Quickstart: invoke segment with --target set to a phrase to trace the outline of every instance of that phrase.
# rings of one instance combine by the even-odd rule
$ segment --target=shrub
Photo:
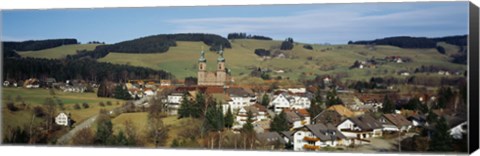
[[[302,47],[309,50],[313,50],[313,47],[310,45],[305,45]]]
[[[436,49],[439,53],[444,54],[446,53],[445,49],[443,47],[439,46],[437,46]]]
[[[77,102],[74,106],[74,109],[78,110],[82,108],[80,106]]]
[[[43,108],[39,106],[35,106],[37,107],[34,107],[33,111],[36,117],[41,117],[45,116],[45,113]]]
[[[112,102],[111,101],[107,101],[106,104],[106,105],[111,106],[112,104]]]
[[[99,104],[101,107],[105,107],[105,103],[104,102],[100,102]]]
[[[89,104],[85,102],[82,104],[82,105],[84,109],[89,108]]]
[[[14,112],[18,110],[18,109],[14,104],[13,102],[7,102],[7,107],[10,111]]]

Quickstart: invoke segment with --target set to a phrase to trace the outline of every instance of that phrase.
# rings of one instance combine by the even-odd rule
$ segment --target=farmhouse
[[[293,147],[295,151],[316,151],[324,147],[329,146],[334,147],[340,145],[348,145],[350,141],[346,140],[346,136],[339,131],[331,124],[327,124],[327,125],[319,123],[319,124],[310,125],[306,125],[293,131]]]
[[[382,129],[385,131],[399,131],[403,132],[407,131],[412,127],[412,123],[403,116],[404,115],[398,114],[383,114],[383,116],[379,119],[382,124],[384,128]]]
[[[361,116],[348,118],[343,121],[339,124],[337,125],[337,129],[343,133],[344,135],[352,140],[357,140],[361,142],[368,142],[370,141],[366,140],[368,138],[381,136],[382,134],[382,124],[372,117],[373,116],[367,115],[363,115]]]

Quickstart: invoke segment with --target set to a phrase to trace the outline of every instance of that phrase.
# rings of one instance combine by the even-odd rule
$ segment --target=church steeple
[[[225,58],[223,56],[223,51],[224,53],[222,45],[220,45],[220,49],[218,53],[219,55],[218,59],[216,60],[219,62],[225,62]]]
[[[202,51],[200,53],[200,57],[198,61],[201,62],[206,62],[205,54],[203,49],[203,45],[202,47]]]

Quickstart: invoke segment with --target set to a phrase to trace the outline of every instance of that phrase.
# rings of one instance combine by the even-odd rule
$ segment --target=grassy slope
[[[51,97],[48,90],[44,89],[36,89],[14,88],[2,88],[2,127],[4,131],[8,126],[14,127],[18,126],[22,126],[30,123],[32,116],[32,110],[34,106],[41,105],[43,104],[46,98]],[[117,101],[123,103],[122,101],[114,99],[108,98],[98,98],[95,93],[67,93],[56,91],[57,97],[62,100],[65,105],[66,111],[71,113],[73,119],[78,123],[98,113],[100,109],[105,109],[110,110],[120,105],[116,105]],[[21,103],[15,100],[18,95],[20,95],[25,103],[32,109],[28,110],[21,110],[14,112],[9,111],[6,107],[6,103],[9,97],[14,101],[17,106]],[[73,104],[78,103],[80,104],[84,102],[89,103],[89,108],[85,109],[81,109],[77,110],[73,109]],[[112,102],[112,106],[107,106],[103,107],[99,106],[99,102],[104,102],[105,104],[108,100]],[[36,118],[35,122],[40,123],[42,119]],[[56,112],[60,112],[59,108]]]
[[[63,58],[67,56],[65,55],[70,55],[75,54],[77,50],[91,50],[96,49],[94,48],[100,44],[81,44],[77,45],[67,45],[44,50],[34,51],[20,51],[17,53],[23,57],[45,58]]]
[[[372,76],[392,76],[399,77],[395,73],[400,70],[408,70],[412,71],[416,68],[422,65],[430,65],[447,67],[451,69],[466,69],[466,66],[448,62],[448,56],[440,54],[434,49],[406,49],[390,46],[376,46],[376,50],[370,50],[361,45],[323,45],[313,44],[313,50],[308,50],[303,48],[303,44],[297,43],[293,49],[289,51],[285,51],[287,55],[295,57],[293,59],[289,58],[281,59],[276,58],[264,61],[259,57],[254,54],[254,50],[259,48],[268,49],[277,49],[282,41],[272,41],[243,39],[231,40],[232,45],[232,49],[225,49],[225,55],[227,68],[230,68],[235,79],[240,83],[248,83],[257,81],[259,80],[248,76],[252,67],[265,67],[276,70],[282,70],[287,71],[283,74],[279,74],[271,73],[272,77],[280,76],[284,77],[288,77],[294,80],[298,79],[303,71],[307,74],[306,78],[311,78],[318,74],[326,74],[347,73],[350,78],[357,80],[362,79],[366,80]],[[164,70],[172,73],[178,78],[182,79],[189,76],[196,76],[197,66],[197,60],[202,46],[208,49],[208,46],[201,42],[196,42],[178,41],[176,47],[171,47],[166,53],[146,54],[135,54],[117,53],[113,52],[98,61],[120,64],[126,64]],[[413,63],[399,64],[392,63],[381,66],[375,69],[347,69],[356,60],[364,60],[371,57],[382,58],[393,55],[413,57]],[[207,67],[210,71],[214,71],[216,64],[217,53],[206,50],[207,63]],[[444,43],[438,44],[444,46],[448,54],[452,54],[458,52],[458,47]],[[49,57],[54,53],[54,48],[48,51],[44,56],[40,56],[40,52],[34,52],[41,57]],[[70,49],[83,49],[80,47],[74,48],[70,46]],[[312,60],[307,60],[308,57],[312,57]],[[324,70],[333,67],[333,70]],[[19,53],[23,56],[27,54]],[[84,46],[82,45],[72,45],[75,46]]]

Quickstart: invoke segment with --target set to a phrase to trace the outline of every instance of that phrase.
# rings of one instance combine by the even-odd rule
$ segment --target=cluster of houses
[[[269,148],[279,144],[290,146],[296,151],[316,150],[320,150],[325,147],[336,147],[356,145],[370,144],[370,139],[395,132],[411,132],[412,128],[419,127],[428,126],[425,115],[413,114],[407,115],[399,111],[389,114],[383,114],[379,117],[372,116],[372,112],[376,112],[380,111],[383,105],[383,96],[373,95],[358,95],[352,94],[349,100],[343,100],[344,104],[334,105],[324,109],[321,113],[313,116],[308,112],[311,104],[312,94],[304,88],[277,89],[270,93],[256,93],[249,89],[241,88],[218,87],[209,87],[203,88],[203,92],[211,95],[218,100],[224,101],[222,103],[224,114],[230,108],[235,117],[235,122],[232,128],[235,131],[240,130],[247,120],[247,111],[252,113],[254,129],[257,133],[257,140]],[[188,98],[193,99],[197,91],[194,87],[178,87],[175,91],[167,96],[167,100],[168,106],[171,110],[171,115],[176,114],[176,109],[178,109],[184,95],[188,95]],[[270,131],[270,124],[274,116],[278,114],[283,111],[288,122],[289,130],[280,132]],[[449,122],[451,135],[457,138],[461,137],[461,134],[466,132],[465,125],[467,120],[459,120],[459,118],[452,118],[456,123]],[[270,100],[268,106],[261,105],[259,98],[266,94]],[[431,98],[426,99],[422,96],[423,101],[430,100]]]
[[[82,93],[88,90],[88,86],[94,87],[97,87],[97,84],[92,84],[82,80],[67,80],[64,82],[57,82],[55,78],[48,78],[40,79],[34,78],[30,78],[23,81],[7,80],[4,81],[3,84],[4,87],[21,87],[30,89],[39,88],[55,88],[60,90],[64,92],[73,92]]]

